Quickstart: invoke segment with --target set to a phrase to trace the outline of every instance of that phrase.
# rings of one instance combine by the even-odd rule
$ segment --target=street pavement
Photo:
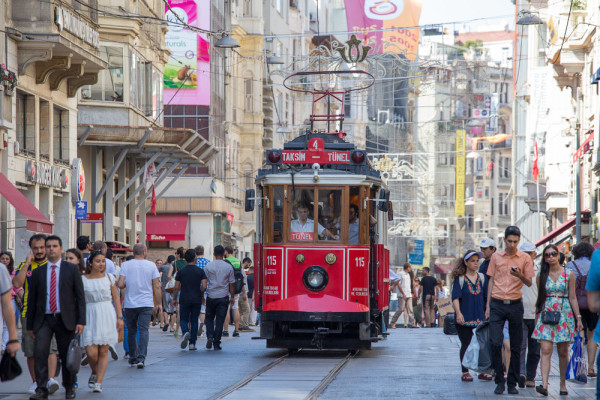
[[[242,333],[240,338],[223,338],[223,351],[217,352],[204,349],[205,339],[200,338],[197,352],[190,352],[179,348],[180,339],[153,326],[151,330],[148,356],[145,370],[129,367],[126,360],[109,361],[102,394],[93,393],[86,387],[90,371],[89,366],[82,367],[79,376],[80,387],[77,393],[78,399],[111,399],[144,400],[165,398],[192,399],[210,399],[254,372],[287,353],[282,350],[266,349],[264,341],[250,339],[258,333]],[[427,329],[397,329],[385,340],[374,344],[372,351],[362,351],[350,361],[319,398],[326,399],[358,400],[392,398],[419,399],[498,399],[509,395],[499,396],[493,394],[494,382],[475,381],[470,383],[460,382],[461,372],[458,357],[459,342],[457,336],[445,336],[440,328]],[[338,351],[324,352],[307,351],[284,360],[243,387],[228,395],[225,399],[287,399],[304,399],[346,354]],[[19,361],[24,369],[23,374],[13,381],[0,383],[0,399],[28,399],[26,392],[30,382],[24,358],[20,354]],[[586,385],[567,383],[571,399],[595,399],[595,378]],[[558,395],[558,361],[555,354],[550,379],[550,399],[566,399]],[[532,389],[520,389],[520,395],[509,397],[521,399],[543,398]],[[52,398],[65,398],[62,387]],[[122,345],[118,345],[119,356],[123,355]]]

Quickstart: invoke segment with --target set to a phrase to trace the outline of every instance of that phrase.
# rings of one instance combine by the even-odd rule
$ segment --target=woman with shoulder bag
[[[460,354],[460,359],[462,371],[461,381],[466,382],[470,382],[474,380],[466,367],[462,366],[463,358],[473,336],[473,329],[479,325],[485,318],[485,314],[484,305],[487,294],[484,287],[484,278],[483,274],[478,272],[479,266],[479,260],[484,257],[484,253],[473,250],[467,250],[465,256],[456,260],[454,268],[451,275],[453,281],[452,290],[452,303],[455,311],[456,319],[456,329],[461,343]],[[493,376],[481,373],[478,377],[481,380],[491,380]]]
[[[548,382],[551,365],[551,358],[555,342],[559,358],[560,382],[560,395],[568,395],[566,384],[566,372],[569,360],[569,343],[573,341],[575,332],[580,332],[583,328],[575,291],[575,281],[574,274],[565,270],[560,262],[560,253],[556,245],[549,245],[544,248],[541,264],[540,273],[537,277],[538,295],[536,305],[537,323],[532,337],[540,341],[541,345],[541,363],[542,385],[536,386],[536,392],[548,397]]]

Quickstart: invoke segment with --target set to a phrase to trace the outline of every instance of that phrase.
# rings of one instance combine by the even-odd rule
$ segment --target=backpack
[[[244,284],[244,275],[241,269],[241,268],[236,269],[231,262],[225,259],[223,260],[225,261],[231,265],[234,271],[235,285],[235,294],[239,294],[242,292]]]
[[[461,275],[459,278],[459,282],[461,291],[464,285],[465,278],[464,275]],[[485,277],[483,273],[479,272],[478,273],[478,274],[482,282],[482,285],[485,281]]]
[[[576,288],[576,296],[579,307],[579,309],[588,310],[588,304],[586,287],[587,279],[587,275],[583,276],[576,263],[572,261],[573,264],[578,273],[575,284]]]

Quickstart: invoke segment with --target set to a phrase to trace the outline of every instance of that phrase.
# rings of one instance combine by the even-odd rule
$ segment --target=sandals
[[[548,390],[541,385],[539,385],[535,387],[536,391],[544,396],[548,396]]]
[[[568,391],[559,391],[559,395],[562,396],[568,396]]]
[[[593,368],[589,368],[591,369],[588,369],[588,374],[586,374],[590,377],[596,377],[597,375]]]
[[[489,374],[481,373],[478,376],[478,378],[479,380],[490,381],[493,379],[493,376]]]
[[[169,329],[169,324],[165,324],[162,328],[162,331],[165,332]]]
[[[473,377],[471,376],[469,372],[466,372],[462,374],[461,381],[466,382],[471,382],[473,381]]]

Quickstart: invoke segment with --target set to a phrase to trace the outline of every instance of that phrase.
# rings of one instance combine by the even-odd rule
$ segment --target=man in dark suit
[[[29,399],[48,399],[48,391],[46,387],[48,376],[48,357],[51,338],[55,335],[59,354],[62,364],[62,375],[67,399],[74,399],[76,395],[73,389],[74,376],[67,368],[66,358],[69,344],[75,333],[82,334],[86,320],[83,284],[78,266],[62,260],[62,240],[57,236],[49,236],[46,240],[47,264],[39,267],[33,271],[27,309],[27,332],[35,341],[34,346],[35,372],[37,384],[37,390]]]

